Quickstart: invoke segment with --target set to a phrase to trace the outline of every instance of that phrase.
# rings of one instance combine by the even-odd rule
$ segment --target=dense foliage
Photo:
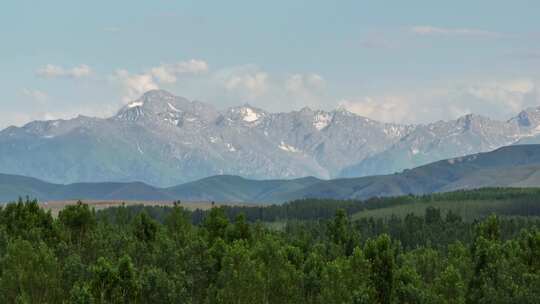
[[[537,303],[540,298],[540,239],[539,222],[533,218],[512,218],[491,216],[478,222],[467,222],[452,211],[444,214],[437,208],[427,208],[422,216],[412,214],[386,219],[365,218],[353,222],[345,209],[337,209],[329,219],[290,221],[281,229],[271,229],[261,223],[252,223],[240,212],[231,222],[224,208],[214,208],[201,214],[200,223],[192,224],[191,214],[178,205],[170,208],[119,207],[97,214],[85,204],[67,206],[56,218],[39,207],[36,201],[20,201],[0,209],[0,303]]]

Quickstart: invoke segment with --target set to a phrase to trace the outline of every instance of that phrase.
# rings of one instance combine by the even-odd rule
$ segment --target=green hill
[[[321,180],[311,177],[289,180],[251,180],[237,176],[225,175],[215,176],[169,188],[158,188],[142,183],[82,183],[66,185],[52,184],[31,178],[9,175],[0,175],[0,201],[9,201],[25,195],[43,200],[103,199],[118,200],[176,200],[256,203],[278,203],[305,198],[364,199],[372,197],[382,197],[412,194],[422,194],[488,187],[540,187],[540,145],[518,145],[505,147],[493,151],[440,161],[396,174],[347,179]]]

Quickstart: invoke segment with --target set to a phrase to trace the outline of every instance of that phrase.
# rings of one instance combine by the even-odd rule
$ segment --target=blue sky
[[[344,107],[359,114],[385,121],[412,123],[454,118],[471,112],[505,120],[523,108],[539,105],[540,32],[539,1],[330,1],[19,1],[4,3],[0,12],[1,128],[12,124],[21,125],[30,120],[68,118],[81,114],[93,116],[112,115],[120,106],[149,89],[162,88],[187,98],[206,101],[220,108],[247,103],[272,111],[288,111],[306,106],[325,109]]]

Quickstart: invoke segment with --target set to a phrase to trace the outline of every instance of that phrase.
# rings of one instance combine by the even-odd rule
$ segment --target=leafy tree
[[[227,231],[227,239],[231,240],[243,240],[250,241],[251,239],[251,233],[249,225],[244,214],[240,213],[241,214],[238,214],[233,225],[229,226],[229,228]]]
[[[394,294],[395,266],[395,259],[397,252],[395,246],[387,234],[384,234],[373,240],[368,240],[365,247],[365,255],[370,264],[371,271],[370,276],[370,282],[375,292],[375,302],[383,304],[387,304],[391,303]]]
[[[103,257],[100,257],[97,261],[95,265],[91,267],[92,277],[91,281],[90,286],[94,299],[96,299],[96,303],[108,303],[113,302],[115,295],[115,289],[117,288],[118,280],[118,276],[113,266],[110,261]]]
[[[151,268],[146,268],[141,274],[141,303],[189,303],[188,294],[185,284],[185,273],[175,273],[170,275],[162,269],[153,265]]]
[[[123,256],[118,262],[117,269],[116,269],[118,280],[118,293],[117,297],[118,303],[131,303],[135,302],[138,298],[140,286],[139,285],[139,279],[134,266],[130,257],[128,256]]]
[[[92,267],[92,271],[93,277],[91,281],[91,289],[94,296],[98,303],[132,303],[138,301],[140,286],[136,271],[132,262],[128,256],[124,256],[119,259],[117,264],[113,265],[111,262],[104,258],[99,258],[96,266]]]
[[[438,224],[442,222],[442,218],[441,214],[440,209],[436,208],[429,206],[431,207],[426,208],[425,213],[425,223],[428,225]]]
[[[225,217],[224,209],[219,207],[213,207],[210,211],[206,218],[204,219],[203,226],[207,231],[209,240],[212,241],[218,238],[225,239],[225,235],[229,222],[226,216]]]
[[[58,262],[53,252],[45,243],[41,242],[35,245],[26,240],[16,239],[8,245],[7,252],[1,261],[0,296],[1,302],[6,303],[20,302],[39,303],[56,303],[61,302],[60,276]]]
[[[351,303],[353,296],[353,288],[351,280],[353,276],[349,261],[343,257],[326,263],[321,276],[321,303]]]
[[[315,251],[310,252],[308,257],[303,265],[304,281],[304,295],[306,302],[311,303],[315,303],[318,298],[323,287],[322,278],[322,272],[325,267],[325,263],[324,258],[320,253],[314,250]]]
[[[515,288],[513,280],[507,276],[508,268],[508,261],[505,256],[504,247],[500,241],[500,220],[495,216],[490,216],[487,220],[477,226],[477,237],[472,246],[472,252],[474,272],[470,282],[466,299],[466,303],[506,303],[511,302],[515,292]]]
[[[520,236],[519,243],[521,251],[521,257],[523,261],[528,268],[531,273],[540,274],[540,231],[536,230],[530,231],[522,231]]]
[[[154,241],[156,237],[158,230],[158,225],[153,219],[148,216],[146,212],[142,212],[136,216],[133,222],[133,228],[134,234],[139,241],[146,243],[150,243]]]
[[[66,227],[69,232],[70,239],[76,243],[81,247],[81,242],[85,239],[86,235],[96,228],[97,222],[94,209],[90,210],[89,206],[78,201],[76,205],[71,205],[67,206],[59,212],[58,219],[61,224]]]
[[[266,289],[265,302],[280,303],[288,301],[294,302],[299,300],[301,296],[301,281],[302,275],[301,271],[294,266],[288,258],[288,253],[287,248],[277,240],[271,237],[267,237],[260,241],[253,249],[254,255],[258,261],[262,262],[264,268],[263,275],[264,284]]]
[[[434,283],[434,293],[436,294],[437,302],[444,304],[461,304],[465,303],[465,285],[463,281],[462,277],[458,270],[452,265],[448,265],[444,271],[436,279]]]
[[[57,236],[57,230],[54,228],[52,215],[40,208],[36,200],[25,200],[20,199],[17,203],[7,205],[0,214],[0,223],[8,234],[13,237],[18,237],[33,241],[38,241],[43,240],[50,244],[56,240]]]
[[[187,236],[191,231],[191,225],[189,216],[189,212],[188,212],[178,204],[175,204],[168,215],[166,216],[165,220],[165,224],[167,228],[169,233],[178,241],[185,241]]]
[[[341,245],[346,243],[348,239],[348,229],[349,223],[347,215],[343,209],[338,209],[335,216],[333,220],[328,223],[328,231],[330,239],[335,243]]]
[[[218,283],[220,288],[217,292],[216,301],[220,303],[250,304],[253,303],[268,303],[268,299],[266,295],[269,291],[264,281],[263,275],[264,269],[260,262],[253,258],[250,253],[244,242],[240,241],[236,241],[228,249],[223,259],[223,265],[219,275]]]
[[[89,286],[85,285],[81,285],[77,284],[71,289],[70,294],[70,303],[77,304],[91,304],[95,303]]]
[[[425,303],[426,301],[426,290],[423,285],[419,274],[415,270],[414,268],[409,265],[404,265],[397,270],[395,276],[395,292],[394,290],[395,297],[395,301],[398,303],[408,304]]]

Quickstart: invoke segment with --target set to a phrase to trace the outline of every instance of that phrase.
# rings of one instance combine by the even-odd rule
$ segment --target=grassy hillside
[[[540,216],[540,188],[487,188],[478,190],[453,192],[422,196],[412,196],[402,197],[399,203],[399,198],[395,198],[395,203],[379,208],[373,208],[367,209],[357,212],[352,215],[352,219],[373,218],[389,219],[393,216],[404,217],[409,214],[413,214],[419,216],[425,215],[425,210],[430,207],[440,209],[442,214],[445,215],[450,211],[460,216],[465,220],[470,221],[488,216],[491,214],[495,214],[503,216]]]
[[[308,186],[319,182],[321,180],[311,177],[289,180],[250,180],[237,176],[223,175],[205,178],[194,182],[184,184],[166,189],[170,195],[185,200],[201,200],[227,202],[270,202],[283,201],[289,199],[285,194],[305,188]]]

